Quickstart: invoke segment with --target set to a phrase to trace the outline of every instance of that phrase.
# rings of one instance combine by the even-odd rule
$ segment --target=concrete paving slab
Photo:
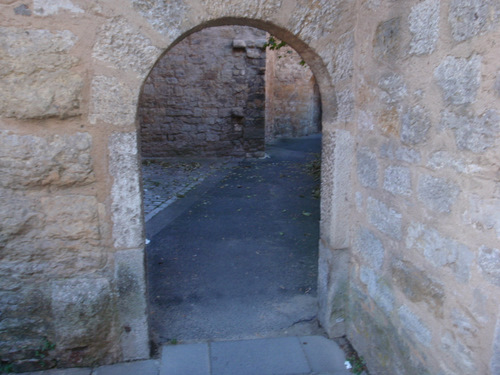
[[[31,372],[23,373],[23,375],[90,375],[93,369],[89,368],[69,368],[67,369],[59,369],[47,370],[35,372]]]
[[[312,371],[319,372],[345,371],[346,369],[344,363],[346,359],[344,353],[337,343],[321,336],[304,336],[306,337],[299,337],[302,348],[304,351],[311,367]]]
[[[215,342],[211,344],[211,353],[212,375],[268,375],[309,373],[311,370],[308,364],[297,337],[285,337],[277,338],[220,342]]]
[[[130,362],[98,367],[92,373],[92,375],[154,375],[158,375],[159,371],[159,361],[155,360],[146,360],[144,361],[140,361]]]
[[[160,375],[210,375],[209,347],[207,343],[200,343],[196,344],[170,345],[163,347],[161,360]]]

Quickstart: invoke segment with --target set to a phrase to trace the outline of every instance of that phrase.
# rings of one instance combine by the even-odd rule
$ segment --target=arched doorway
[[[292,48],[267,52],[275,61],[266,60],[266,32],[243,25],[207,28],[190,35],[170,50],[157,64],[146,81],[139,105],[145,197],[146,229],[151,243],[147,248],[150,323],[153,341],[159,345],[172,340],[222,339],[317,333],[317,245],[319,237],[319,163],[321,147],[319,112],[312,73]],[[202,170],[208,161],[213,167],[213,155],[232,155],[231,167],[219,168],[210,180],[219,179],[202,192],[175,193],[176,188],[193,167]],[[269,126],[263,123],[265,102],[273,108]],[[172,206],[153,217],[162,201]],[[305,138],[280,139],[285,136],[311,135]],[[264,147],[264,133],[271,142]],[[193,174],[198,177],[204,172],[194,170]],[[265,66],[271,66],[269,76]],[[242,162],[242,156],[251,158]]]

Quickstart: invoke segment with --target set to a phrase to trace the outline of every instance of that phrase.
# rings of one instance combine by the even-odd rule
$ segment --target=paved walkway
[[[307,336],[305,337],[289,337],[231,341],[206,342],[189,344],[163,346],[160,360],[151,360],[131,362],[99,367],[94,369],[84,368],[65,369],[44,371],[28,374],[35,375],[353,375],[345,366],[345,355],[336,343],[321,336]]]

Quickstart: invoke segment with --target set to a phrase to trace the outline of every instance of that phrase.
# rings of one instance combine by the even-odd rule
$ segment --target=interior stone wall
[[[27,1],[7,0],[0,2],[0,198],[0,241],[1,361],[22,370],[52,366],[89,365],[149,357],[144,280],[144,244],[140,181],[137,111],[140,89],[157,59],[181,39],[203,27],[234,24],[260,27],[291,45],[304,58],[314,74],[321,92],[323,141],[319,277],[319,319],[331,337],[346,334],[367,363],[372,374],[498,374],[500,370],[499,275],[500,264],[499,227],[499,67],[499,7],[496,1],[456,0],[408,0],[396,3],[388,0],[321,0],[303,1],[179,0],[171,2],[136,0],[39,0]]]
[[[139,116],[142,156],[147,157],[163,157],[192,155],[205,156],[263,156],[265,145],[264,135],[265,121],[265,86],[264,79],[266,60],[266,32],[255,28],[242,26],[224,26],[205,29],[190,35],[176,45],[161,58],[151,72],[145,83],[139,103]]]
[[[296,137],[319,133],[321,129],[321,100],[318,86],[312,72],[295,50],[288,46],[275,50],[268,49],[266,59],[266,141],[281,137]]]

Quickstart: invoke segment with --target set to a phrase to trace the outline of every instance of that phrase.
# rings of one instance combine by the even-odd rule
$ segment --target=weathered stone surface
[[[395,239],[401,240],[402,236],[402,215],[382,202],[370,197],[367,200],[367,214],[371,224],[384,233]]]
[[[344,12],[341,9],[341,2],[335,1],[335,6],[331,6],[331,0],[313,0],[309,3],[297,2],[292,14],[290,18],[291,28],[293,32],[307,42],[310,42],[332,32],[337,22],[344,16]],[[283,0],[275,0],[269,2],[272,3],[283,3]]]
[[[67,276],[101,268],[105,260],[101,242],[100,225],[98,213],[98,204],[95,197],[73,195],[29,198],[21,194],[0,190],[2,198],[6,199],[0,214],[2,234],[0,238],[0,246],[2,246],[2,261],[0,265],[1,271],[4,276],[2,288],[16,288],[19,284],[18,275],[26,274],[35,277],[58,275]]]
[[[410,54],[421,55],[432,53],[435,49],[439,34],[439,14],[440,0],[425,0],[412,7],[409,17],[409,25],[412,35],[412,39],[410,43]]]
[[[425,346],[429,347],[432,339],[432,334],[428,327],[424,323],[408,306],[404,305],[398,309],[398,313],[402,326],[403,330],[410,336],[414,338],[419,342]]]
[[[32,14],[31,10],[24,4],[22,4],[14,8],[14,12],[16,15],[31,16]]]
[[[120,325],[123,330],[121,333],[121,345],[124,360],[133,360],[149,358],[149,345],[147,315],[146,286],[144,267],[144,249],[136,249],[119,251],[115,253],[115,278],[118,290],[118,305],[120,320]]]
[[[73,135],[56,135],[48,137],[39,137],[28,135],[17,135],[4,131],[0,131],[0,176],[0,186],[15,189],[25,189],[49,185],[60,186],[85,185],[95,180],[91,155],[92,139],[88,133],[77,133]]]
[[[352,118],[354,111],[354,96],[351,90],[347,89],[348,90],[337,91],[337,102],[338,110],[337,117],[338,121],[348,121],[352,120]]]
[[[441,347],[454,358],[456,368],[458,369],[454,371],[461,371],[465,369],[468,373],[477,373],[477,367],[474,362],[474,353],[458,339],[452,331],[446,330],[442,336],[441,341]]]
[[[82,9],[75,5],[69,0],[33,0],[33,5],[34,13],[41,16],[47,16],[59,13],[60,10],[67,11],[74,13],[81,13],[85,12]]]
[[[402,142],[410,145],[414,145],[422,143],[427,140],[427,133],[431,126],[431,122],[427,111],[423,108],[417,105],[407,110],[403,115],[401,119],[401,130],[400,134]]]
[[[470,277],[470,267],[475,257],[474,253],[465,245],[447,237],[442,236],[438,231],[426,227],[419,223],[414,223],[408,229],[408,234],[406,238],[406,248],[415,248],[421,252],[435,267],[449,267],[454,274],[457,280],[463,283],[468,281]]]
[[[67,349],[84,347],[90,345],[95,348],[95,344],[105,345],[114,319],[112,311],[110,307],[113,300],[108,280],[104,278],[76,278],[52,282],[51,299],[52,317],[56,323],[56,345]]]
[[[362,266],[360,270],[360,278],[363,283],[367,286],[368,293],[377,305],[388,315],[392,312],[394,304],[394,296],[392,291],[389,285],[386,281],[381,278],[377,277],[377,276],[374,270],[368,267]]]
[[[424,270],[419,269],[409,262],[394,259],[391,265],[391,270],[393,279],[398,288],[402,290],[405,295],[411,302],[415,303],[424,302],[432,313],[438,318],[443,318],[443,305],[446,297],[444,285],[439,281],[428,276],[428,272]]]
[[[115,248],[120,249],[138,249],[143,247],[144,243],[142,217],[142,204],[141,197],[138,146],[137,139],[137,135],[134,131],[133,133],[114,133],[110,138],[108,147],[110,156],[109,165],[109,173],[114,179],[111,191],[111,195],[112,201],[111,206],[113,225],[113,239]]]
[[[368,229],[362,227],[358,229],[357,238],[355,245],[357,250],[362,256],[375,270],[381,270],[384,260],[385,251],[382,243],[378,237],[372,232]]]
[[[449,111],[444,112],[441,122],[441,127],[452,129],[455,135],[457,147],[462,150],[467,150],[476,153],[482,153],[496,144],[496,138],[500,131],[500,117],[496,110],[489,110],[477,117],[470,114],[466,115],[459,115]]]
[[[500,250],[493,248],[489,248],[485,246],[480,246],[477,262],[482,272],[484,278],[496,286],[500,286]]]
[[[449,103],[455,105],[460,105],[474,102],[480,85],[480,75],[481,57],[477,55],[473,55],[470,59],[447,56],[438,67],[434,70],[434,76],[438,84],[442,91],[444,100]]]
[[[452,30],[452,35],[455,40],[460,42],[466,40],[487,30],[488,28],[488,22],[490,15],[490,0],[452,0],[451,3],[448,19]]]
[[[492,347],[493,351],[490,364],[490,368],[491,374],[495,374],[500,373],[500,315],[497,319],[497,320]]]
[[[175,0],[167,2],[163,0],[130,0],[134,9],[150,23],[152,27],[162,34],[168,36],[172,39],[176,39],[180,34],[179,30],[183,22],[187,18],[187,14],[189,7],[184,0]],[[170,22],[164,22],[167,18]]]
[[[476,194],[471,194],[469,198],[469,204],[468,208],[464,213],[462,217],[465,224],[473,226],[476,229],[481,231],[494,230],[498,239],[500,239],[500,199],[496,198],[482,198]]]
[[[377,27],[373,44],[374,46],[374,53],[375,57],[381,60],[393,61],[399,56],[401,47],[400,18],[396,17],[384,22],[380,23]]]
[[[100,121],[116,125],[130,125],[134,123],[135,119],[137,104],[137,96],[132,89],[124,84],[114,77],[101,76],[97,76],[92,80],[91,91],[91,107],[89,116],[89,120],[93,125]]]
[[[494,89],[497,96],[500,96],[500,73],[497,73],[497,77],[494,85]]]
[[[357,152],[357,172],[358,178],[362,186],[369,188],[376,189],[378,186],[378,162],[375,154],[366,149],[363,149]]]
[[[450,168],[460,173],[469,174],[480,172],[483,168],[479,165],[474,163],[466,158],[455,155],[444,150],[434,152],[430,156],[427,165],[428,166],[435,170],[439,170],[445,168]]]
[[[408,196],[412,193],[411,173],[409,168],[401,166],[390,166],[386,168],[384,175],[384,189],[394,194]]]
[[[421,155],[419,151],[415,149],[399,145],[392,142],[388,142],[382,144],[380,148],[380,153],[382,157],[388,158],[392,160],[397,160],[402,161],[408,163],[417,163],[421,161]]]
[[[407,96],[407,88],[402,76],[398,74],[394,73],[385,73],[380,79],[378,83],[378,87],[382,90],[382,94],[381,98],[384,103],[388,104],[392,104],[397,103],[404,99],[405,96]]]
[[[76,41],[76,36],[69,31],[29,30],[24,29],[0,27],[2,42],[0,50],[0,116],[28,119],[55,117],[64,118],[80,114],[81,93],[83,86],[83,78],[79,75],[69,70],[78,63],[78,59],[68,54]]]
[[[353,73],[353,69],[354,37],[354,33],[350,32],[340,37],[336,44],[336,48],[333,53],[335,57],[335,64],[329,63],[328,68],[333,78],[333,83],[339,83],[345,81],[349,81],[352,77]],[[329,61],[327,58],[325,60]]]
[[[160,54],[160,50],[152,44],[151,40],[143,35],[123,18],[119,17],[110,20],[104,24],[98,34],[96,43],[93,48],[92,56],[98,60],[103,61],[119,69],[132,70],[142,75],[147,74]]]
[[[418,185],[418,199],[426,205],[431,210],[442,213],[450,213],[455,202],[460,192],[460,188],[453,182],[444,178],[434,177],[430,175],[424,175],[420,177]]]

